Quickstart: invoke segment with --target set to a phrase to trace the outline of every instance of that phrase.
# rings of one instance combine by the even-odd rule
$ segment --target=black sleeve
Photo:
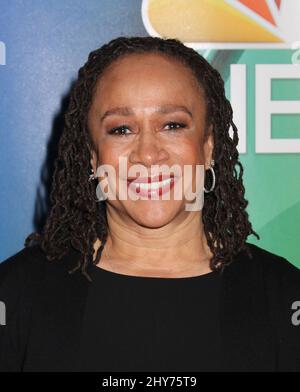
[[[2,308],[2,312],[5,311],[5,315],[2,314],[2,322],[0,326],[0,371],[21,371],[26,349],[26,343],[29,326],[31,304],[26,301],[27,295],[27,288],[29,284],[30,268],[30,260],[31,254],[30,249],[25,248],[1,263],[0,264],[0,299]]]

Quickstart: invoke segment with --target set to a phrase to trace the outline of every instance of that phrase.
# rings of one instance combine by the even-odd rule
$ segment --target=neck
[[[172,276],[183,274],[200,274],[210,272],[209,261],[212,254],[207,244],[202,221],[201,211],[191,212],[185,212],[170,223],[160,228],[147,228],[139,225],[130,219],[124,217],[108,206],[107,211],[107,217],[109,230],[104,252],[102,252],[100,263],[103,267],[124,273],[153,275]],[[100,244],[99,240],[95,245],[96,250]]]

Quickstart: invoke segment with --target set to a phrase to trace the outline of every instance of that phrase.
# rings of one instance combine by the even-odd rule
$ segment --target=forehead
[[[144,54],[132,54],[126,55],[116,60],[106,68],[100,77],[97,83],[94,99],[99,99],[103,103],[110,101],[116,101],[122,99],[130,99],[141,103],[143,102],[161,99],[161,100],[173,98],[186,103],[189,102],[192,106],[193,100],[199,100],[199,95],[203,95],[200,87],[191,69],[186,66],[176,59],[168,57],[162,54],[154,53],[146,53]]]
[[[167,72],[171,71],[178,76],[179,73],[183,78],[191,79],[195,79],[192,70],[188,66],[184,64],[178,59],[169,55],[161,53],[149,52],[151,53],[138,53],[126,54],[115,60],[104,70],[103,75],[105,77],[111,76],[112,77],[119,73],[124,73],[133,72],[138,69],[138,70],[147,72],[151,71],[151,74],[163,75]]]

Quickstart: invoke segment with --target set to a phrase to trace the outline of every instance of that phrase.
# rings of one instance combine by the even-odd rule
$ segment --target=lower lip
[[[142,189],[139,185],[137,188],[134,182],[128,182],[127,185],[131,192],[138,196],[149,199],[152,197],[150,196],[155,197],[160,196],[168,192],[174,187],[175,179],[173,176],[170,181],[164,185],[160,185],[160,186],[154,189],[148,188],[150,189]]]

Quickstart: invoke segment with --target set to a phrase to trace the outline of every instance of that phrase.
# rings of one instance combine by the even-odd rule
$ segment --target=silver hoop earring
[[[214,160],[212,160],[211,163],[211,165],[208,170],[210,170],[212,175],[212,184],[209,190],[205,190],[207,189],[204,187],[204,191],[205,193],[209,193],[213,191],[215,187],[216,178],[215,173],[213,168],[214,164]]]
[[[101,190],[101,189],[99,182],[96,189],[97,199],[94,199],[95,202],[101,202],[105,200],[105,197],[101,197],[103,196],[103,194]],[[91,174],[89,176],[88,180],[89,182],[94,180],[97,178],[94,175],[94,171],[95,170],[91,169]],[[100,186],[100,190],[99,192],[99,188]],[[99,194],[100,192],[100,196],[99,198]]]
[[[91,169],[91,174],[89,176],[88,181],[92,181],[95,180],[94,171],[95,170]]]

